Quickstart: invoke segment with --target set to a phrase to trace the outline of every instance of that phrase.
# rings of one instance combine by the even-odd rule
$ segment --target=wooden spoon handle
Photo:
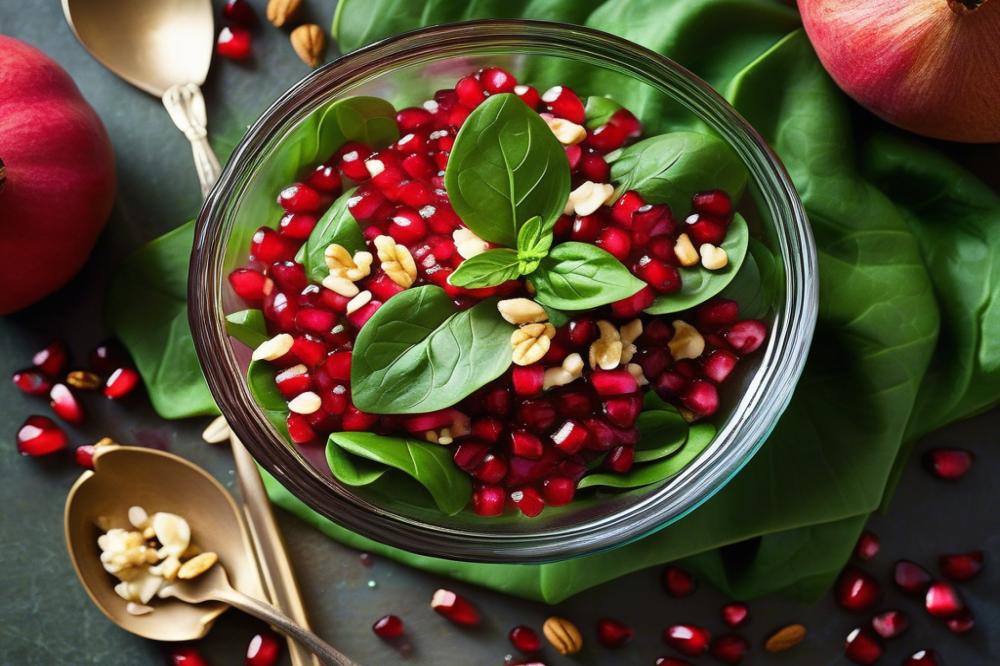
[[[234,589],[230,588],[223,590],[219,590],[215,597],[219,600],[260,619],[268,623],[302,643],[325,663],[337,666],[361,666],[324,641],[312,632],[304,628],[271,606],[239,592]]]

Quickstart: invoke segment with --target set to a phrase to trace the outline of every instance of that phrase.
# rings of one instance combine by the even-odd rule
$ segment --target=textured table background
[[[724,630],[717,611],[726,600],[713,590],[703,589],[687,600],[671,600],[659,588],[659,569],[640,572],[583,593],[554,609],[444,580],[379,559],[368,569],[355,552],[331,541],[287,515],[278,514],[315,628],[324,637],[366,666],[395,663],[401,655],[373,635],[368,626],[389,611],[404,618],[415,649],[408,664],[501,664],[511,649],[505,635],[513,624],[539,625],[553,611],[577,621],[590,645],[572,661],[545,651],[547,664],[652,664],[657,655],[669,652],[658,639],[663,626],[685,620]],[[30,363],[30,356],[51,337],[67,336],[78,359],[107,334],[100,315],[107,278],[124,253],[193,216],[201,205],[187,143],[172,125],[159,101],[128,86],[93,61],[75,41],[55,0],[34,3],[0,0],[0,31],[32,43],[63,64],[106,123],[115,146],[120,184],[114,216],[84,272],[68,287],[38,306],[0,321],[0,354],[7,372]],[[47,413],[45,402],[19,394],[7,380],[0,382],[0,420],[9,445],[0,459],[0,666],[137,665],[163,663],[166,647],[119,631],[91,605],[74,577],[63,545],[61,514],[66,491],[80,471],[68,456],[45,460],[23,459],[14,453],[13,434],[28,413]],[[977,452],[978,462],[965,482],[953,486],[934,481],[914,463],[906,472],[890,511],[871,522],[883,541],[882,553],[866,567],[885,581],[894,559],[905,556],[932,567],[939,552],[985,547],[993,558],[980,578],[962,588],[979,624],[973,633],[957,638],[924,614],[918,605],[889,589],[883,606],[903,608],[915,622],[909,633],[891,644],[882,663],[897,664],[917,648],[935,646],[952,666],[1000,663],[1000,525],[997,520],[998,492],[991,470],[1000,469],[1000,450],[995,444],[1000,426],[1000,410],[936,433],[918,446],[918,452],[935,445],[965,445]],[[842,653],[843,636],[862,619],[847,616],[828,597],[809,608],[778,598],[751,602],[752,620],[744,632],[755,645],[747,664],[848,664]],[[248,66],[216,61],[205,87],[211,129],[249,123],[270,101],[309,70],[292,53],[285,34],[265,24],[255,32],[255,61]],[[140,396],[120,406],[91,396],[88,425],[71,432],[75,443],[87,443],[107,434],[119,441],[163,446],[194,460],[233,488],[229,448],[212,448],[199,440],[204,421],[170,422],[159,420]],[[248,640],[261,625],[246,616],[230,611],[199,646],[215,665],[240,664]],[[429,610],[430,595],[443,584],[471,596],[485,613],[486,625],[475,631],[458,630]],[[782,656],[766,656],[760,650],[761,639],[774,628],[790,621],[804,622],[811,632],[805,644]],[[601,615],[622,619],[637,629],[637,637],[626,649],[612,653],[595,645],[592,627]],[[993,147],[948,148],[954,155],[1000,187],[1000,149]],[[315,0],[307,3],[315,21],[327,27],[334,7]],[[264,0],[251,0],[262,17]]]

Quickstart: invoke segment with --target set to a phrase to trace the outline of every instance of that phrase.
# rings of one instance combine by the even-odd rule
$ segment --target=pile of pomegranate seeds
[[[458,131],[472,110],[492,93],[513,92],[536,111],[576,123],[583,123],[584,105],[571,89],[559,86],[541,94],[502,69],[486,68],[437,93],[423,106],[400,109],[396,117],[400,139],[381,151],[352,140],[276,196],[285,213],[272,227],[260,227],[251,240],[248,263],[229,274],[230,286],[251,307],[262,309],[271,336],[287,332],[294,341],[289,351],[276,360],[278,389],[290,400],[306,391],[319,397],[320,408],[308,414],[290,412],[286,421],[291,439],[298,444],[324,443],[331,432],[357,430],[429,439],[452,447],[455,465],[473,478],[475,486],[470,508],[482,516],[495,516],[513,508],[530,517],[573,500],[579,479],[602,460],[604,472],[625,473],[631,469],[643,392],[652,390],[693,419],[712,416],[719,407],[719,389],[743,356],[758,350],[768,333],[760,321],[742,320],[736,302],[715,297],[686,313],[658,317],[642,314],[658,295],[679,291],[682,281],[673,247],[683,232],[699,243],[722,243],[735,211],[725,192],[710,189],[693,197],[686,224],[664,204],[648,204],[633,191],[585,216],[563,215],[554,226],[555,239],[597,244],[620,260],[648,285],[633,296],[591,312],[582,312],[557,330],[546,355],[536,364],[517,366],[451,408],[425,414],[382,416],[363,412],[352,405],[350,389],[351,350],[358,331],[385,301],[404,290],[374,261],[368,274],[354,283],[366,302],[356,307],[353,299],[311,281],[294,257],[332,201],[353,183],[358,186],[346,207],[362,229],[371,256],[378,256],[373,239],[386,235],[409,250],[418,272],[412,286],[437,285],[464,309],[487,297],[531,297],[522,281],[512,280],[495,287],[461,289],[447,280],[463,260],[453,233],[464,228],[444,189],[444,171]],[[543,391],[544,374],[575,352],[585,358],[600,332],[596,322],[607,319],[617,328],[638,319],[643,327],[631,356],[635,369],[586,370],[580,379]],[[606,182],[610,174],[605,155],[640,136],[641,126],[631,113],[621,108],[581,143],[566,146],[574,186],[588,180]],[[684,335],[696,342],[697,351],[676,361],[669,347],[677,329],[674,320],[685,322]]]

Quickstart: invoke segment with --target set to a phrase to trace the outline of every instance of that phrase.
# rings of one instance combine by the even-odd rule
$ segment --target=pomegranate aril
[[[275,383],[277,388],[286,399],[290,399],[306,391],[310,390],[312,382],[306,367],[300,364],[286,369],[278,373],[275,377]]]
[[[748,621],[749,617],[749,609],[746,604],[739,602],[733,602],[723,606],[721,610],[722,621],[730,627],[739,627]]]
[[[228,19],[246,26],[253,26],[257,21],[256,15],[252,7],[247,0],[226,0],[222,10],[223,16]]]
[[[954,616],[966,608],[957,590],[952,584],[938,580],[929,586],[925,595],[925,608],[932,616],[946,618]]]
[[[518,625],[510,630],[508,637],[512,645],[518,650],[526,654],[532,654],[541,650],[541,642],[537,633],[532,629],[523,625]]]
[[[767,328],[762,322],[755,320],[744,320],[733,325],[723,334],[728,345],[737,352],[744,355],[756,351],[766,339],[767,333]]]
[[[838,604],[847,610],[854,612],[864,611],[875,605],[881,597],[881,586],[870,574],[852,566],[847,566],[836,582],[835,597]]]
[[[631,190],[624,193],[611,207],[611,218],[617,224],[625,228],[631,228],[632,226],[634,213],[640,208],[647,204],[637,192]]]
[[[653,237],[661,236],[675,233],[675,224],[669,207],[665,204],[646,204],[637,209],[633,214],[631,227],[633,244],[637,246],[646,246]]]
[[[862,561],[866,561],[870,560],[876,556],[880,549],[880,541],[877,535],[870,531],[866,530],[860,536],[854,550],[854,554],[857,559]]]
[[[208,666],[208,662],[197,649],[191,646],[180,646],[172,649],[169,656],[171,666]]]
[[[619,428],[627,429],[633,427],[641,411],[642,405],[642,398],[636,394],[629,396],[621,396],[608,398],[603,404],[603,413],[607,420],[613,425]]]
[[[710,217],[697,214],[689,215],[685,220],[684,232],[687,233],[696,247],[705,244],[719,245],[724,241],[727,229],[723,221]]]
[[[216,45],[216,52],[223,57],[234,60],[244,60],[250,57],[251,53],[251,35],[248,29],[235,26],[223,27],[217,38]]]
[[[513,75],[501,68],[493,67],[488,67],[479,72],[478,77],[480,82],[488,93],[492,94],[513,92],[518,83]]]
[[[364,163],[367,158],[371,155],[372,151],[367,145],[356,142],[350,142],[345,144],[337,151],[338,165],[342,173],[350,179],[356,182],[361,182],[369,179],[370,175],[368,170]]]
[[[628,233],[620,228],[612,226],[606,226],[600,233],[596,241],[597,245],[622,262],[627,259],[631,251],[631,239]]]
[[[729,299],[721,298],[716,298],[699,305],[695,311],[696,321],[699,329],[709,330],[735,324],[739,319],[739,306],[737,302]]]
[[[66,447],[68,443],[68,439],[65,433],[54,421],[44,416],[33,415],[28,417],[19,429],[16,436],[18,450],[22,455],[39,456],[46,455],[60,450]]]
[[[543,484],[543,493],[545,498],[546,504],[553,506],[561,506],[571,502],[575,494],[576,484],[572,479],[562,476],[554,476],[545,480]]]
[[[404,625],[402,620],[397,616],[389,614],[382,617],[375,621],[372,627],[373,632],[382,639],[391,639],[400,637],[404,632]]]
[[[974,455],[967,450],[956,448],[936,448],[927,451],[923,457],[923,464],[929,472],[939,479],[949,481],[956,481],[964,476],[971,468],[974,461]]]
[[[121,344],[116,340],[113,339],[102,342],[90,352],[88,361],[91,369],[101,374],[108,374],[116,368],[129,364],[129,357],[127,352]]]
[[[624,474],[631,470],[634,460],[634,448],[630,446],[617,446],[610,450],[604,462],[605,466],[611,471],[618,474]]]
[[[298,245],[293,240],[280,235],[277,231],[268,227],[261,227],[256,231],[251,240],[250,253],[251,257],[267,264],[292,260],[297,251]]]
[[[396,117],[396,121],[401,133],[411,132],[415,130],[430,126],[433,122],[433,116],[427,109],[420,107],[407,107],[397,112]]]
[[[912,596],[920,596],[924,594],[931,582],[931,576],[923,567],[909,560],[898,560],[894,566],[893,577],[894,582],[897,587],[904,592]]]
[[[393,148],[400,152],[409,154],[421,152],[425,152],[427,148],[427,138],[424,133],[419,131],[406,133],[398,139]]]
[[[471,429],[472,435],[490,444],[496,443],[499,439],[505,428],[504,422],[499,419],[491,417],[480,417],[475,419],[471,423]]]
[[[335,195],[340,193],[342,188],[342,181],[339,172],[335,166],[324,164],[319,164],[306,180],[306,184],[318,191],[326,194]]]
[[[596,325],[593,319],[585,317],[577,317],[569,322],[568,326],[564,329],[568,338],[570,344],[577,348],[588,347],[595,338],[597,332]]]
[[[402,422],[407,431],[413,433],[423,433],[427,431],[451,426],[454,419],[453,412],[449,409],[442,409],[437,411],[419,414],[404,417]]]
[[[669,401],[679,396],[685,389],[688,383],[688,379],[680,373],[672,371],[664,371],[656,380],[653,386],[655,393],[664,400]]]
[[[524,400],[518,408],[517,413],[518,420],[531,430],[535,432],[548,431],[554,426],[557,416],[555,409],[549,400],[541,399]],[[502,415],[502,413],[489,409],[489,402],[486,406],[490,412],[497,415]]]
[[[903,666],[943,666],[938,655],[934,650],[928,649],[921,649],[909,656],[903,664]]]
[[[419,179],[410,182],[417,182],[420,180],[429,180],[438,170],[435,164],[425,155],[415,153],[406,156],[401,162],[401,166],[404,172],[412,179]]]
[[[631,296],[611,303],[612,312],[615,317],[621,319],[630,319],[636,317],[647,307],[653,304],[655,298],[655,294],[651,288],[647,285]]]
[[[610,166],[606,160],[601,156],[595,153],[587,151],[588,152],[582,152],[578,164],[578,169],[581,175],[584,179],[599,183],[608,182],[610,179]]]
[[[249,304],[256,305],[261,303],[272,287],[270,279],[261,273],[253,269],[241,268],[231,272],[228,279],[231,286],[236,294]]]
[[[514,430],[511,434],[511,451],[513,455],[534,460],[540,459],[544,451],[544,447],[542,442],[537,436],[525,430]]]
[[[32,364],[37,368],[50,377],[56,377],[62,375],[67,369],[69,358],[69,353],[65,343],[60,340],[55,340],[41,350],[35,353],[32,358]]]
[[[277,662],[279,658],[281,650],[281,643],[277,635],[269,631],[264,631],[253,636],[248,646],[245,659],[245,666],[274,666]]]
[[[544,372],[544,367],[537,363],[526,366],[515,366],[512,373],[512,382],[514,390],[517,395],[530,397],[541,392],[543,384]]]
[[[138,386],[140,379],[139,373],[135,369],[128,367],[123,367],[115,370],[108,378],[103,391],[104,395],[109,399],[115,400],[123,398],[128,395]]]
[[[287,213],[314,213],[320,206],[321,202],[321,198],[318,192],[311,187],[303,183],[295,183],[280,191],[277,197],[277,202]]]
[[[357,408],[353,405],[349,404],[342,415],[341,426],[344,431],[368,431],[377,423],[378,419],[377,415],[367,413]]]
[[[664,568],[661,578],[662,585],[664,589],[671,597],[678,598],[683,598],[691,595],[696,590],[697,584],[695,577],[690,573],[684,569],[675,565],[669,565]]]
[[[297,359],[308,367],[316,367],[325,361],[326,355],[326,347],[322,342],[308,336],[295,336],[289,354],[293,357]]]
[[[545,110],[554,115],[577,124],[583,124],[585,120],[585,107],[573,90],[564,86],[556,86],[549,89],[542,94],[541,99],[545,106]]]
[[[625,132],[619,127],[613,124],[607,123],[596,128],[589,132],[586,140],[587,145],[602,153],[606,153],[621,147],[625,143],[626,137]]]
[[[471,474],[483,460],[489,452],[489,448],[486,444],[475,441],[468,441],[462,443],[456,447],[452,457],[457,467]]]
[[[464,626],[474,626],[480,623],[480,613],[472,603],[457,593],[444,589],[439,589],[432,595],[431,608],[454,623]]]
[[[984,564],[984,551],[978,550],[965,553],[946,554],[939,557],[939,568],[944,576],[955,581],[966,581],[973,578],[979,574]]]
[[[622,130],[628,138],[638,137],[641,132],[641,125],[638,119],[628,110],[624,108],[620,108],[611,115],[608,122]]]
[[[664,656],[656,658],[655,666],[691,666],[691,662],[679,658]]]
[[[732,203],[727,193],[721,190],[711,190],[696,193],[692,198],[692,210],[696,213],[719,219],[729,219],[733,213]]]
[[[617,649],[622,647],[632,639],[635,633],[633,629],[627,625],[616,619],[608,618],[601,618],[597,621],[596,632],[598,641],[605,647],[611,649]]]
[[[307,240],[315,227],[317,220],[316,216],[306,213],[288,213],[283,216],[279,222],[278,232],[284,237],[300,241]]]
[[[293,442],[297,444],[301,444],[309,442],[316,438],[316,434],[309,420],[305,415],[290,412],[286,418],[286,426],[290,437]]]
[[[845,656],[855,663],[863,665],[873,664],[883,655],[883,648],[877,637],[863,628],[859,627],[852,630],[848,635],[845,642]]]
[[[383,193],[373,186],[361,186],[356,190],[354,195],[348,199],[347,206],[350,213],[358,222],[368,222],[378,217],[385,209],[389,205]]]
[[[50,406],[55,413],[67,422],[74,424],[79,424],[83,422],[85,417],[82,406],[73,393],[65,384],[58,383],[53,385],[49,392],[50,402]]]
[[[510,493],[510,501],[516,507],[527,517],[534,517],[540,514],[544,508],[545,504],[544,500],[538,490],[530,486],[515,490]]]
[[[360,330],[382,305],[382,301],[372,300],[368,303],[352,313],[347,315],[347,319],[356,329]]]
[[[947,619],[945,622],[946,627],[952,632],[956,634],[963,634],[972,630],[975,626],[975,622],[974,618],[968,609],[964,609],[953,617]]]
[[[713,639],[710,646],[710,653],[713,657],[722,662],[728,664],[740,664],[750,649],[749,641],[744,637],[734,634],[726,634]]]
[[[494,485],[486,485],[474,490],[472,497],[472,508],[475,513],[482,516],[497,516],[503,513],[505,506],[505,491],[503,487]]]
[[[877,614],[873,617],[871,622],[873,630],[880,636],[885,639],[892,639],[904,633],[909,627],[909,620],[901,611],[895,610],[889,610]]]
[[[541,102],[541,95],[535,87],[528,85],[515,85],[513,92],[527,105],[533,109],[537,109]]]
[[[399,202],[414,209],[418,209],[429,204],[433,201],[434,197],[432,189],[428,185],[416,180],[412,180],[403,182],[398,189],[397,196]]]
[[[665,643],[676,650],[687,656],[697,656],[708,652],[711,637],[710,632],[705,628],[699,626],[687,624],[676,624],[668,627],[663,631],[662,637]]]
[[[595,242],[598,238],[604,226],[604,221],[599,213],[585,216],[576,217],[573,221],[570,239],[577,242]]]
[[[708,382],[701,380],[694,380],[688,386],[682,395],[682,401],[685,407],[693,412],[700,417],[710,416],[718,409],[719,401],[718,392],[715,386]]]
[[[12,381],[17,388],[26,394],[38,396],[48,394],[52,386],[52,382],[44,373],[37,369],[32,368],[16,371],[12,376]]]
[[[594,408],[594,401],[590,392],[578,391],[561,391],[556,397],[559,413],[568,417],[578,419],[587,419],[593,414]]]
[[[506,459],[492,454],[487,454],[473,472],[473,476],[478,480],[487,484],[497,484],[501,482],[506,475],[508,469]]]
[[[294,261],[280,261],[271,265],[268,271],[269,275],[277,286],[283,291],[287,293],[292,293],[301,292],[308,284],[308,278],[305,273],[304,267]]]
[[[455,90],[459,103],[463,106],[471,110],[478,106],[485,98],[486,94],[482,85],[474,76],[465,76],[456,83]],[[452,124],[462,124],[453,122]]]
[[[566,455],[573,455],[582,449],[589,439],[590,435],[584,425],[578,421],[570,419],[562,423],[555,431],[550,434],[550,438],[555,446]]]
[[[598,370],[593,372],[591,376],[591,383],[596,392],[601,396],[614,396],[635,393],[638,389],[638,385],[634,377],[626,369],[616,369],[614,370]]]
[[[74,453],[74,459],[79,466],[86,469],[93,469],[94,467],[93,458],[95,450],[95,445],[86,444],[77,447]]]
[[[716,383],[721,383],[725,381],[734,369],[738,361],[738,357],[734,354],[728,351],[721,349],[716,349],[709,354],[705,359],[703,367],[703,371],[706,377]]]

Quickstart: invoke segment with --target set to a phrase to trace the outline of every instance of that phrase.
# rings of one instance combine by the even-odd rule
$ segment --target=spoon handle
[[[258,618],[274,626],[303,644],[325,663],[337,666],[361,666],[324,641],[312,632],[304,628],[271,606],[261,602],[232,588],[228,588],[213,594],[215,598]]]
[[[221,172],[221,166],[207,139],[207,117],[204,99],[198,85],[192,83],[171,86],[163,96],[162,101],[175,125],[181,130],[190,141],[197,174],[203,197],[207,195],[217,180]]]

